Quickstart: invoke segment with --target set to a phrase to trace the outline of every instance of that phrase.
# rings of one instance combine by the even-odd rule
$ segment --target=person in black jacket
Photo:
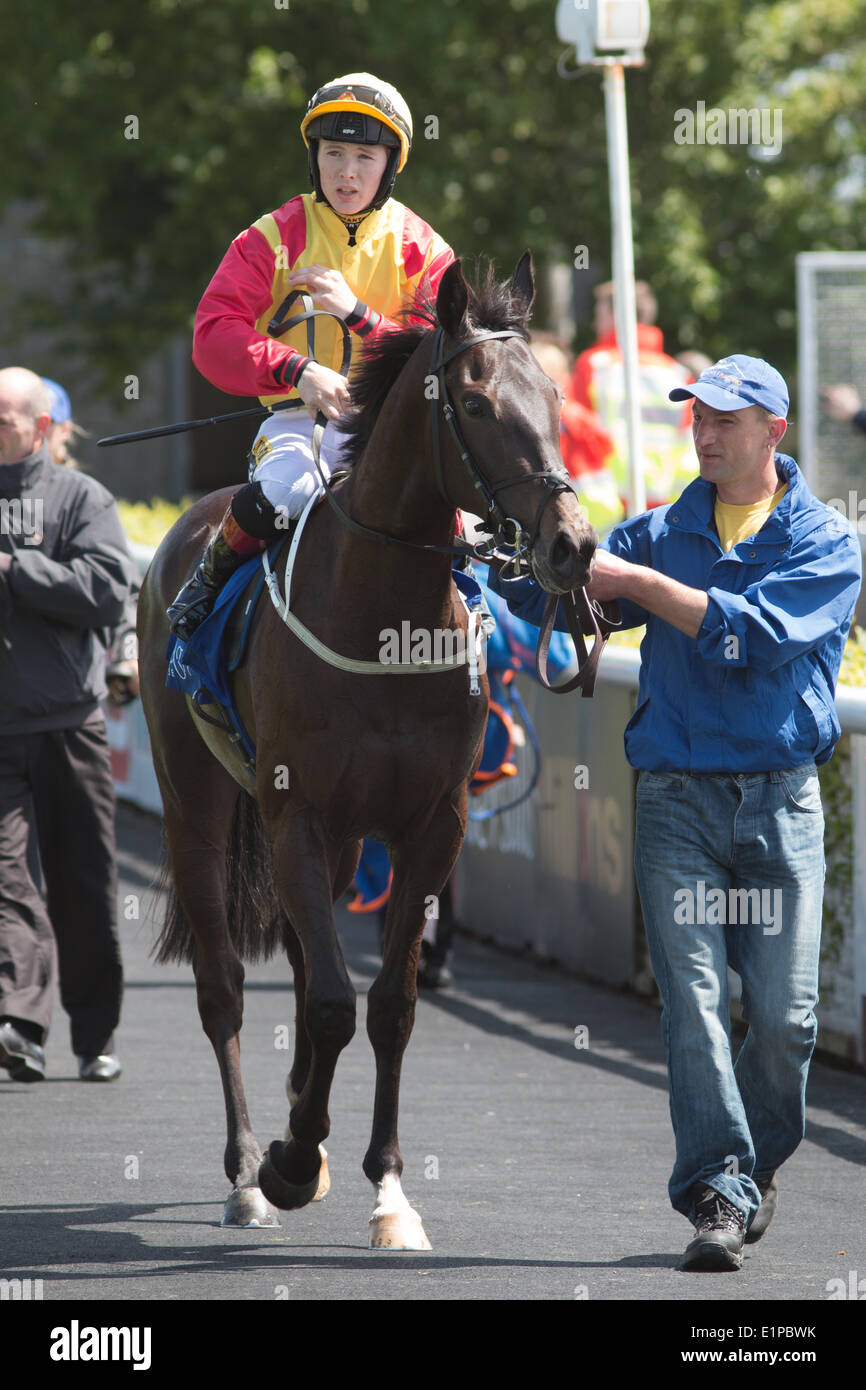
[[[138,665],[138,645],[136,632],[139,586],[136,581],[131,589],[121,621],[111,636],[106,659],[107,703],[118,707],[128,704],[140,696]],[[79,464],[72,452],[73,441],[86,435],[86,431],[73,420],[69,396],[61,384],[43,376],[42,381],[49,393],[51,424],[45,438],[53,463],[78,470]]]
[[[98,481],[54,463],[45,440],[51,422],[50,397],[39,376],[19,367],[0,370],[0,1063],[16,1081],[36,1081],[45,1077],[45,1044],[53,1006],[55,942],[63,1005],[70,1017],[72,1046],[82,1080],[109,1081],[121,1075],[114,1040],[122,994],[122,971],[116,923],[117,887],[113,784],[101,700],[105,693],[106,650],[112,631],[123,621],[135,574],[113,497]],[[37,841],[46,893],[40,893],[28,847]]]

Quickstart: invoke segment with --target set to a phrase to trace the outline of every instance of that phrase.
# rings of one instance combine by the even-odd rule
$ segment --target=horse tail
[[[256,800],[246,792],[239,791],[226,848],[226,908],[231,940],[241,960],[252,962],[267,960],[285,943],[285,917],[276,888],[271,847]],[[163,858],[159,887],[168,891],[165,921],[153,951],[156,963],[195,962],[195,939],[171,877],[164,837]]]

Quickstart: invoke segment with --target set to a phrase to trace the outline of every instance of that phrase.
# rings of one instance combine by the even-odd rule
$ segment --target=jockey
[[[330,81],[313,95],[299,128],[308,149],[312,194],[300,194],[235,238],[200,302],[195,323],[193,361],[204,376],[220,389],[235,395],[258,395],[265,406],[300,397],[307,411],[279,411],[267,417],[252,446],[250,482],[238,490],[195,572],[168,610],[172,630],[185,641],[209,612],[223,583],[236,567],[283,534],[319,486],[311,449],[312,424],[320,410],[328,421],[322,442],[320,464],[327,477],[339,455],[342,437],[334,422],[351,406],[347,382],[339,372],[342,336],[334,320],[316,318],[317,359],[305,356],[306,324],[299,325],[281,338],[268,337],[267,327],[290,293],[305,289],[316,307],[339,315],[353,334],[353,354],[358,341],[395,328],[394,317],[426,279],[433,297],[454,252],[429,225],[391,196],[397,174],[403,169],[412,145],[412,119],[407,105],[395,88],[368,73],[354,73]]]

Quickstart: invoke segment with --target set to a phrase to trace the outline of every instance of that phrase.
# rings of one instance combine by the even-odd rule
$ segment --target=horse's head
[[[488,521],[504,540],[528,545],[533,573],[544,588],[557,594],[585,586],[598,539],[569,484],[560,453],[560,392],[536,362],[527,342],[527,322],[535,291],[531,257],[528,250],[517,265],[511,284],[497,284],[490,273],[476,293],[467,283],[459,259],[443,275],[436,302],[437,317],[445,335],[438,355],[434,356],[433,369],[444,363],[438,374],[446,422],[439,428],[442,488],[453,504]]]

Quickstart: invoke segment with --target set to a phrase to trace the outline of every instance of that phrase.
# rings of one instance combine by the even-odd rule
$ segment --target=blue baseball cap
[[[71,404],[68,395],[62,386],[49,378],[41,378],[51,397],[51,406],[50,411],[52,423],[59,424],[68,422],[71,417]]]
[[[786,383],[780,373],[764,360],[745,355],[734,355],[722,359],[703,371],[697,381],[688,387],[677,387],[669,393],[669,400],[678,401],[695,397],[712,408],[722,411],[735,411],[754,405],[762,406],[778,417],[787,418],[789,407],[789,395]]]

